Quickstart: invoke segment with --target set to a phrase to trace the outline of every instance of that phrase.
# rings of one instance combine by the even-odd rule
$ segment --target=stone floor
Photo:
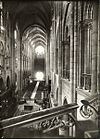
[[[35,122],[34,124],[32,123],[30,124],[29,124],[22,126],[11,128],[4,130],[3,136],[6,138],[29,138],[38,137],[40,136],[41,138],[41,133],[38,129],[37,131],[37,127],[36,129],[37,125]],[[39,111],[41,108],[42,110],[41,105],[39,105],[35,103],[34,104],[34,99],[40,100],[41,98],[41,91],[38,90],[36,93],[34,90],[29,91],[31,90],[28,89],[23,96],[23,97],[21,98],[26,100],[25,103],[23,103],[19,105],[18,106],[17,110],[14,115],[15,116],[17,116],[25,114],[31,112]],[[47,134],[42,134],[42,136],[47,136]],[[33,96],[35,97],[31,99],[31,96]]]

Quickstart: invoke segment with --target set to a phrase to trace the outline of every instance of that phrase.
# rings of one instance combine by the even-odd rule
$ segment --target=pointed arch
[[[68,103],[66,96],[65,96],[63,101],[63,105],[69,104]]]

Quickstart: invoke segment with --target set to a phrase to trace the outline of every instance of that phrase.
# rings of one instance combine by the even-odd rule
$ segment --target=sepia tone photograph
[[[4,139],[7,138],[81,138],[91,138],[100,139],[100,0],[68,0],[64,1],[42,0],[0,0],[0,138]]]

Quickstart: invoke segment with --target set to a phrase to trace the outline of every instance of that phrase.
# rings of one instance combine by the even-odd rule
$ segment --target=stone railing
[[[37,129],[41,131],[41,129],[43,133],[47,132],[56,128],[63,127],[70,127],[75,125],[76,120],[74,116],[74,114],[76,110],[78,107],[79,106],[75,103],[71,103],[73,104],[69,104],[61,106],[57,106],[52,108],[44,109],[40,111],[33,112],[18,116],[10,118],[3,120],[0,121],[0,132],[5,129],[15,127],[23,126],[28,124],[39,123],[36,125],[38,125]],[[68,115],[69,119],[68,117],[67,121],[64,121],[63,118],[64,115]]]

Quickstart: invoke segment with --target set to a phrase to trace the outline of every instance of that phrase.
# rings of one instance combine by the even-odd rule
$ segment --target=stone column
[[[5,26],[4,27],[3,31],[2,28],[0,34],[1,32],[1,36],[0,40],[1,38],[4,43],[4,47],[3,45],[4,49],[3,53],[4,51],[4,56],[2,56],[2,60],[0,61],[4,62],[2,64],[4,65],[1,65],[5,67],[4,68],[2,71],[2,75],[4,83],[6,84],[6,57],[5,59],[6,53],[7,39],[7,23],[8,21],[7,16],[7,12],[6,11],[2,11],[1,9],[1,26]]]
[[[17,45],[18,49],[18,87],[19,95],[19,99],[22,95],[22,48],[21,44],[22,46],[21,42],[22,44],[21,39],[21,34],[19,30],[18,31],[18,41],[17,39],[18,43],[18,47]]]
[[[79,74],[80,66],[79,68],[80,64],[80,61],[79,63],[80,59],[80,43],[79,45],[80,41],[80,28],[79,27],[80,15],[78,15],[78,29],[77,27],[78,31],[78,35],[77,38],[78,36],[78,41],[77,54],[77,87],[78,89],[80,85],[79,81],[80,83],[79,78],[80,80],[80,72]],[[78,13],[80,10],[80,6],[78,4]],[[79,3],[79,2],[78,1],[78,3]]]
[[[77,58],[78,44],[78,2],[73,2],[73,7],[74,5],[73,10],[74,10],[73,13],[74,14],[73,17],[74,15],[73,20],[74,20],[73,23],[74,27],[73,25],[73,32],[74,30],[73,35],[73,52],[72,50],[73,56],[73,63],[72,63],[74,67],[73,67],[72,71],[73,69],[72,75],[75,76],[71,79],[73,79],[72,82],[73,82],[72,86],[73,84],[72,89],[74,91],[70,92],[72,93],[72,98],[71,99],[74,104],[76,102],[77,104],[77,94],[76,90],[77,86],[77,64],[78,66],[77,62]],[[70,128],[71,132],[71,136],[75,137],[76,135],[76,126]],[[77,114],[76,116],[77,111],[75,111],[74,115],[76,118]]]
[[[91,88],[92,94],[98,93],[97,92],[97,54],[98,40],[97,42],[98,34],[98,4],[99,3],[95,2],[93,4],[93,25],[92,40],[92,73],[91,84]]]
[[[47,37],[47,63],[46,66],[47,68],[46,81],[47,86],[48,84],[50,73],[50,32],[48,32]]]
[[[73,102],[74,98],[73,100],[73,95],[74,89],[73,91],[74,87],[73,89],[74,83],[73,85],[74,81],[73,83],[74,79],[74,6],[72,1],[72,5],[70,6],[72,6],[71,11],[71,17],[70,30],[70,103]]]
[[[53,71],[54,65],[53,67],[54,61],[54,49],[55,45],[53,45],[55,40],[54,39],[54,31],[53,33],[54,27],[52,30],[51,28],[50,41],[50,70],[51,74],[50,72],[51,76],[51,91],[53,94]],[[53,24],[54,24],[54,23],[53,22]]]
[[[98,73],[97,82],[97,91],[99,95],[100,93],[100,13],[99,15],[100,11],[100,2],[99,0],[99,4],[98,17],[98,53],[97,54],[98,58],[97,56],[98,60],[97,69]],[[100,106],[100,105],[99,104],[99,106]]]
[[[58,81],[59,79],[58,83],[59,81],[58,94],[58,105],[62,105],[62,87],[61,83],[62,85],[61,77],[62,69],[61,71],[62,66],[61,62],[63,61],[61,61],[62,57],[62,48],[61,50],[62,44],[62,1],[59,5],[59,17],[60,15],[59,22],[59,36],[58,34],[59,38],[59,42],[58,46],[59,44],[58,55],[58,73],[59,77]]]
[[[67,56],[68,52],[67,54],[68,48],[69,47],[68,44],[67,44],[63,47],[65,47],[64,51],[65,50],[64,54],[65,52],[65,57],[63,57],[64,59],[65,65],[64,70],[65,68],[65,75],[64,73],[66,79],[67,74],[66,76],[66,74],[67,70],[66,72],[67,68],[66,70],[67,64]]]
[[[98,129],[100,129],[100,0],[99,0],[99,4],[98,17],[98,56],[97,54],[98,58],[98,62],[97,67],[98,72],[97,85],[97,91],[99,95],[98,100],[98,114],[99,112],[98,119]]]
[[[56,17],[57,15],[55,11],[57,9],[55,8],[56,6],[55,4],[54,11],[54,18],[52,22],[53,22],[52,27],[52,86],[53,96],[55,92],[54,93],[55,89],[54,76],[56,72],[56,57],[57,59],[56,54],[56,45],[57,47],[56,41],[57,37],[56,39]]]
[[[11,64],[11,84],[14,84],[15,80],[15,48],[14,35],[14,31],[13,18],[11,21],[11,28],[10,32],[11,46],[11,62],[10,60]]]
[[[48,84],[48,65],[49,67],[48,58],[48,48],[49,50],[48,46],[49,48],[48,43],[48,35],[47,37],[47,44],[45,50],[45,55],[46,67],[46,84]]]
[[[73,95],[72,100],[74,102],[78,101],[76,99],[76,94],[77,80],[77,55],[78,41],[78,2],[75,2],[74,7],[74,64],[73,62],[74,66],[74,80],[73,93],[72,91]]]
[[[81,11],[80,19],[79,32],[79,38],[80,36],[79,41],[80,41],[79,46],[79,86],[81,89],[83,85],[83,81],[82,74],[84,71],[84,34],[83,21],[83,1],[82,3],[81,1],[82,5],[79,10]]]
[[[78,79],[78,88],[81,88],[81,25],[79,25],[79,53],[78,58],[79,56],[78,60],[79,58],[79,64],[78,71],[79,69],[78,76],[79,76]]]

